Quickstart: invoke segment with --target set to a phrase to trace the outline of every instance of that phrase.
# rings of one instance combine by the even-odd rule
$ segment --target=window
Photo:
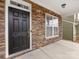
[[[46,38],[57,37],[59,36],[59,29],[58,22],[58,18],[49,14],[45,14],[45,36]]]

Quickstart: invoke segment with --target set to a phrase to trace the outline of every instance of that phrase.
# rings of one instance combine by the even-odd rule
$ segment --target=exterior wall
[[[4,28],[5,26],[4,13],[4,9],[5,11],[4,7],[5,3],[4,5],[4,0],[0,0],[0,59],[4,59],[4,56],[5,52],[4,54],[5,50],[5,45],[4,47],[5,43],[5,35],[4,37],[5,33],[4,30],[6,29]]]
[[[63,25],[63,39],[69,40],[73,40],[73,27],[74,19],[74,15],[70,15],[72,16],[68,16],[64,18],[63,19],[63,23],[62,21]]]
[[[79,38],[79,23],[76,27],[76,34]]]
[[[33,45],[33,49],[38,49],[36,48],[42,47],[48,44],[52,43],[61,39],[62,37],[62,28],[61,30],[62,26],[61,23],[62,25],[61,20],[61,16],[55,13],[54,12],[47,9],[36,4],[32,2],[28,2],[32,4],[32,39],[33,43],[32,41]],[[48,39],[47,41],[45,38],[45,13],[49,13],[55,16],[59,17],[59,28],[60,36],[55,38]],[[5,2],[5,0],[0,0],[0,59],[5,59],[5,23],[4,14],[5,16],[4,12],[5,8],[4,10]]]
[[[76,42],[79,42],[79,24],[77,25],[76,26]]]
[[[63,39],[69,40],[73,40],[73,24],[72,23],[64,22],[63,20],[62,24],[63,22]]]
[[[32,3],[32,26],[33,24],[32,28],[32,32],[33,38],[32,37],[33,41],[33,49],[35,49],[46,45],[55,41],[59,40],[61,36],[61,34],[60,32],[60,37],[56,38],[52,38],[47,40],[45,38],[45,13],[49,13],[58,17],[59,17],[59,20],[60,18],[60,16],[49,10],[47,10],[47,9],[42,7],[38,5],[33,3],[34,2],[30,2]],[[60,19],[59,22],[60,25],[59,26],[61,25],[61,21]],[[59,31],[61,32],[61,30]],[[37,33],[37,31],[38,31],[38,32]]]
[[[68,16],[62,19],[64,20],[72,22],[74,22],[74,15],[69,15],[71,16]]]

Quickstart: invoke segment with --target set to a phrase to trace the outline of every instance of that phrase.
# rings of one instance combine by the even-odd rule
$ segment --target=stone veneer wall
[[[5,26],[4,13],[4,9],[5,11],[4,7],[5,3],[4,5],[4,0],[0,0],[0,59],[4,59],[5,51]]]
[[[33,45],[33,49],[38,49],[36,48],[42,47],[48,44],[52,43],[61,39],[62,37],[62,25],[61,20],[62,22],[61,17],[61,16],[52,11],[49,10],[41,6],[39,6],[39,5],[32,2],[28,2],[32,4],[32,39],[33,43],[32,41]],[[45,13],[49,13],[50,14],[58,17],[59,19],[59,28],[60,36],[55,38],[53,38],[46,40],[45,35]]]
[[[61,20],[61,16],[57,14],[52,11],[49,10],[34,3],[32,2],[28,2],[32,4],[32,39],[33,49],[38,49],[36,48],[42,47],[48,44],[52,43],[61,39],[62,37],[62,30],[61,23],[62,25]],[[55,16],[59,17],[59,31],[60,29],[59,33],[60,31],[60,36],[55,38],[53,38],[46,40],[45,37],[45,13],[49,13]],[[5,5],[5,0],[0,0],[0,59],[5,59],[5,23],[4,14],[5,16],[4,12],[5,8],[4,9]]]

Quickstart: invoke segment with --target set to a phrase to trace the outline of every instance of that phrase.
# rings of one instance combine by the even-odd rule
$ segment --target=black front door
[[[29,16],[30,18],[30,13],[25,11],[20,10],[13,8],[9,7],[9,16],[8,14],[9,22],[9,54],[12,54],[23,50],[31,48],[30,47],[30,30],[29,32],[30,28],[30,20]]]

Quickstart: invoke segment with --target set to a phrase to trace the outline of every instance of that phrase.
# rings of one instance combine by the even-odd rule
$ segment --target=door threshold
[[[31,49],[28,49],[18,52],[12,54],[7,57],[12,58],[13,58],[24,54],[29,52],[30,50],[31,52]]]

